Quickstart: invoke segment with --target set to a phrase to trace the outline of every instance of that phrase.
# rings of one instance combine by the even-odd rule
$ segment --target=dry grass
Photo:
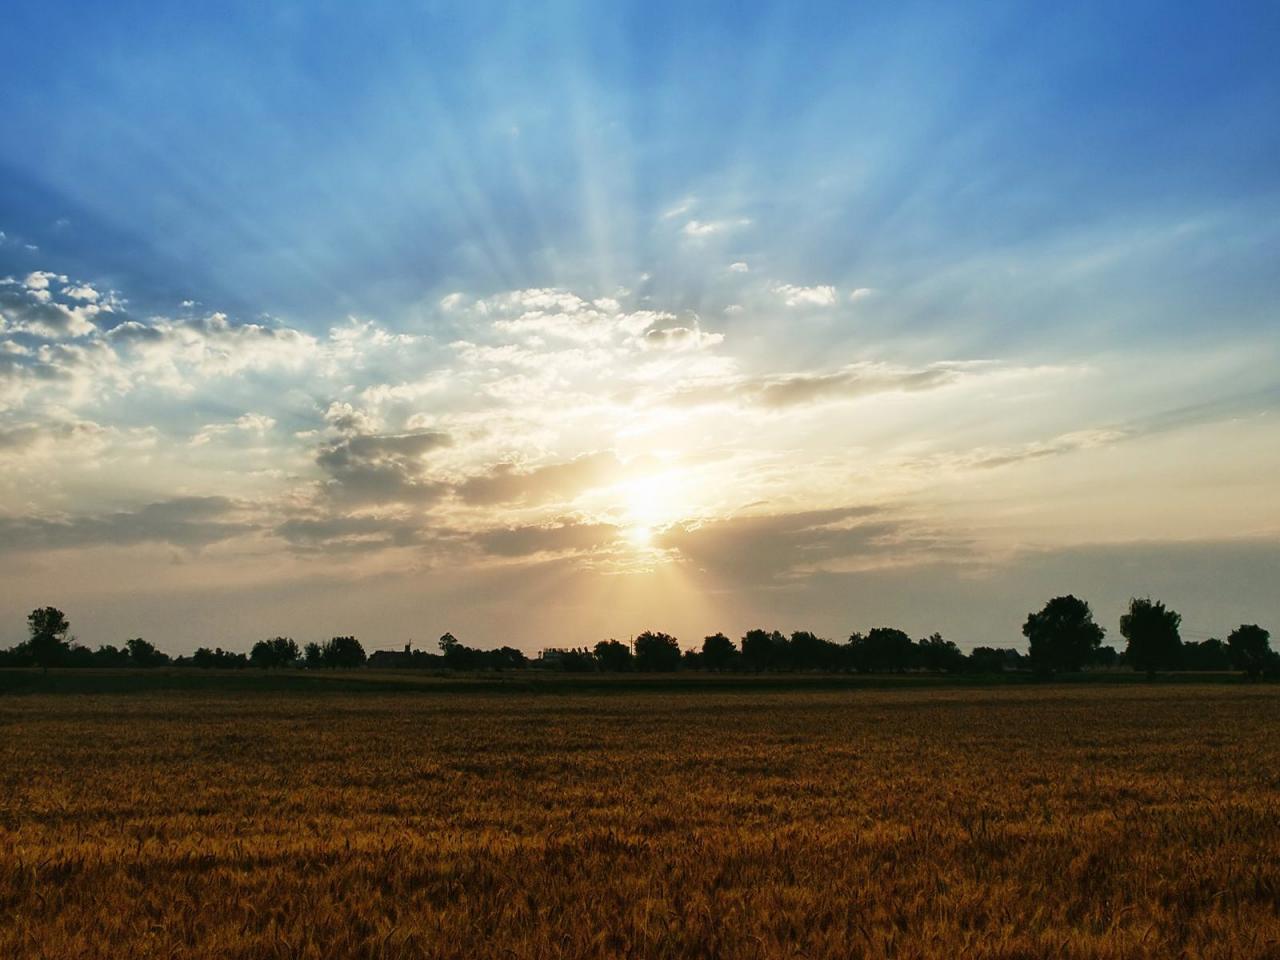
[[[321,957],[1261,957],[1280,956],[1280,694],[1261,686],[797,692],[580,693],[571,695],[370,693],[10,697],[0,704],[0,958]]]

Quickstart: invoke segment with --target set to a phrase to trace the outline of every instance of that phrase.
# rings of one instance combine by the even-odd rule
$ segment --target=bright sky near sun
[[[467,644],[580,645],[653,627],[693,644],[713,630],[810,629],[836,638],[883,623],[975,644],[1017,645],[1020,620],[1052,594],[1078,592],[1111,625],[1130,594],[1154,594],[1182,611],[1189,639],[1255,620],[1280,629],[1280,7],[1273,3],[489,4],[16,4],[5,6],[0,66],[0,645],[21,640],[26,610],[56,603],[91,645],[141,634],[174,653],[283,633],[305,640],[355,632],[372,649],[454,632]]]

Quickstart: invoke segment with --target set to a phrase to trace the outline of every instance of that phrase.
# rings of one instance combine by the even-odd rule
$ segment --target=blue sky
[[[0,277],[7,278],[0,454],[14,459],[0,504],[22,554],[95,567],[113,555],[136,577],[160,562],[185,571],[146,598],[75,597],[102,630],[173,629],[199,597],[249,589],[228,573],[247,556],[288,558],[256,609],[297,617],[309,585],[355,575],[402,613],[370,628],[391,640],[421,612],[388,571],[449,569],[470,585],[563,573],[582,594],[570,619],[585,634],[629,631],[594,611],[593,594],[624,581],[640,617],[663,577],[687,574],[689,596],[721,596],[732,620],[759,576],[781,591],[760,617],[794,599],[829,633],[858,616],[916,618],[912,583],[954,583],[956,551],[994,570],[1029,551],[1149,549],[1152,542],[1236,544],[1255,562],[1280,533],[1273,481],[1280,295],[1280,9],[1273,4],[639,4],[635,5],[225,4],[199,11],[170,5],[21,3],[8,7],[0,43]],[[965,643],[1000,640],[1023,600],[961,590],[938,617],[961,623]],[[582,487],[484,504],[466,500],[467,482],[560,467],[591,475]],[[720,569],[704,545],[734,521],[757,533],[770,516],[774,570]],[[180,503],[225,529],[209,540],[186,528],[113,541],[111,517],[168,518]],[[502,639],[501,617],[431,599],[483,641]],[[872,507],[895,526],[863,530],[875,552],[833,536]],[[1,598],[9,619],[46,585],[37,569]],[[844,601],[872,577],[898,577],[879,606]],[[360,463],[401,486],[354,500]],[[523,531],[563,531],[556,546],[509,553]],[[298,545],[300,522],[344,525],[346,533]],[[711,614],[690,603],[673,626],[695,632]],[[1280,614],[1245,589],[1241,615]],[[556,602],[542,602],[547,623],[564,621]]]

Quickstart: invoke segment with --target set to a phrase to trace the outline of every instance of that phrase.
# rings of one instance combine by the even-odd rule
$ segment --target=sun
[[[659,531],[684,517],[688,510],[689,490],[675,470],[638,477],[619,485],[614,492],[617,509],[627,541],[636,548],[650,548]]]
[[[654,532],[652,527],[642,524],[629,527],[626,531],[626,538],[634,547],[647,547],[651,546]]]

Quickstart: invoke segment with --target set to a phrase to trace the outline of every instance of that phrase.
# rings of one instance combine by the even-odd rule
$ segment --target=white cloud
[[[738,261],[731,263],[728,267],[728,271],[736,273],[748,273],[750,268],[748,264],[744,261]]]
[[[67,286],[63,288],[63,294],[68,297],[74,299],[95,302],[99,300],[100,296],[99,292],[89,284],[78,284],[80,285]]]
[[[260,439],[275,426],[277,421],[268,415],[256,413],[246,413],[232,422],[207,424],[189,440],[190,446],[201,446],[209,444],[214,439],[237,432],[244,434],[256,434]]]
[[[640,340],[644,350],[683,350],[700,349],[717,345],[723,342],[724,338],[723,334],[705,332],[696,327],[655,328],[646,332]]]
[[[866,299],[874,296],[876,292],[873,288],[865,287],[861,287],[855,289],[850,292],[849,297],[849,301],[857,301]]]
[[[774,292],[783,298],[785,304],[789,307],[816,306],[830,306],[836,303],[836,287],[829,285],[822,285],[807,287],[798,286],[790,284],[778,284],[773,287]]]
[[[683,199],[667,209],[661,215],[662,219],[668,220],[677,218],[690,211],[694,206],[697,199],[691,196]]]
[[[705,239],[712,236],[748,226],[753,222],[747,218],[735,218],[710,221],[690,220],[682,226],[682,232],[686,237],[694,239]]]

